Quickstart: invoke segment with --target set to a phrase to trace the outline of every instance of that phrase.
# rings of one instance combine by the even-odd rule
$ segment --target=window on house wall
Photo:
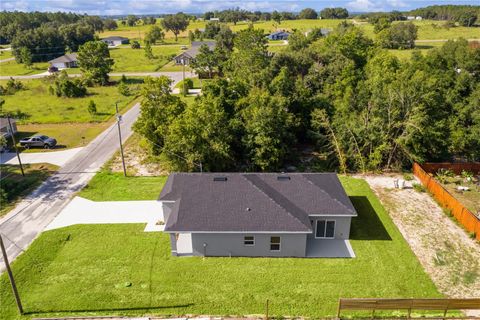
[[[272,236],[270,242],[270,251],[280,251],[281,242],[281,238],[278,236]]]
[[[316,223],[315,237],[318,238],[334,238],[335,232],[335,220],[317,220]]]
[[[247,246],[253,246],[255,245],[255,241],[254,236],[245,236],[244,239],[244,245]]]

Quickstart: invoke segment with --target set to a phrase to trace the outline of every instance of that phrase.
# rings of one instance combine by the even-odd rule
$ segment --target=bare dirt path
[[[431,197],[428,193],[416,191],[410,188],[400,190],[393,188],[393,182],[394,176],[381,175],[375,176],[358,176],[365,179],[380,199],[404,237],[407,241],[423,266],[441,292],[450,297],[464,298],[469,297],[480,297],[480,244],[474,240],[453,220],[445,214],[441,208]]]

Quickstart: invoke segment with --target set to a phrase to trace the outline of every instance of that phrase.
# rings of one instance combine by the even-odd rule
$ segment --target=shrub
[[[133,49],[140,49],[141,47],[140,43],[138,41],[134,40],[133,42],[132,40],[131,47]]]
[[[91,99],[88,105],[88,111],[91,115],[95,115],[97,112],[97,110],[95,102],[92,100]]]
[[[6,147],[7,145],[7,141],[6,137],[2,134],[1,136],[0,134],[0,148],[2,147]]]
[[[122,76],[120,80],[121,83],[127,83],[127,78],[124,73],[123,75],[122,73]]]
[[[422,193],[426,191],[426,188],[421,184],[417,183],[413,183],[412,186],[414,190],[418,192],[422,192]]]
[[[461,175],[463,179],[467,182],[472,182],[474,177],[474,176],[473,172],[466,170],[462,170]]]
[[[0,95],[13,95],[18,91],[24,89],[24,87],[23,83],[19,81],[12,78],[10,78],[6,84],[6,87],[0,86]]]
[[[436,174],[436,178],[437,178],[439,182],[444,183],[446,182],[449,177],[453,177],[454,175],[453,171],[444,168],[440,168],[437,172]]]
[[[412,181],[413,179],[413,178],[412,174],[408,173],[403,173],[403,179],[406,181]]]
[[[66,72],[62,72],[59,76],[56,76],[54,82],[53,91],[57,97],[83,97],[87,94],[87,90],[82,81],[79,79],[70,80]]]
[[[186,95],[186,94],[190,91],[188,90],[193,88],[193,80],[189,78],[187,78],[183,81],[182,81],[179,83],[182,93]]]
[[[121,95],[125,96],[129,96],[131,93],[129,88],[127,84],[123,82],[120,82],[118,86],[118,90]]]

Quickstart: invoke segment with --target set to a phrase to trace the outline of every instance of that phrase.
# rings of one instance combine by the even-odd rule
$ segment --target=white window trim
[[[255,237],[253,236],[244,236],[243,242],[244,240],[244,246],[251,247],[255,246]],[[244,239],[247,237],[252,237],[253,239],[253,244],[245,244],[245,241],[251,241],[249,240]]]
[[[280,252],[281,250],[281,238],[282,237],[278,236],[279,240],[278,247],[279,245],[279,249],[277,250],[273,250],[271,249],[271,245],[274,244],[276,245],[278,243],[272,243],[272,239],[271,238],[273,237],[270,237],[270,251],[273,252]]]
[[[319,220],[315,220],[315,235],[314,233],[315,239],[335,239],[336,224],[336,220],[322,219],[317,219]],[[334,222],[334,233],[333,237],[317,237],[317,232],[318,222],[320,221],[325,221],[325,230],[324,234],[326,235],[327,222]]]

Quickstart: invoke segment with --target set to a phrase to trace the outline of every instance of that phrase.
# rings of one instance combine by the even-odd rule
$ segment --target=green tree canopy
[[[110,53],[107,44],[101,41],[91,41],[79,46],[78,57],[79,66],[84,76],[87,80],[97,84],[106,85],[109,78],[108,73],[112,71],[114,60],[110,57]]]
[[[168,15],[163,18],[161,22],[162,26],[168,31],[170,31],[174,34],[175,38],[175,41],[178,41],[178,34],[181,32],[186,30],[189,24],[189,21],[186,15],[182,13],[178,13],[174,15]]]

